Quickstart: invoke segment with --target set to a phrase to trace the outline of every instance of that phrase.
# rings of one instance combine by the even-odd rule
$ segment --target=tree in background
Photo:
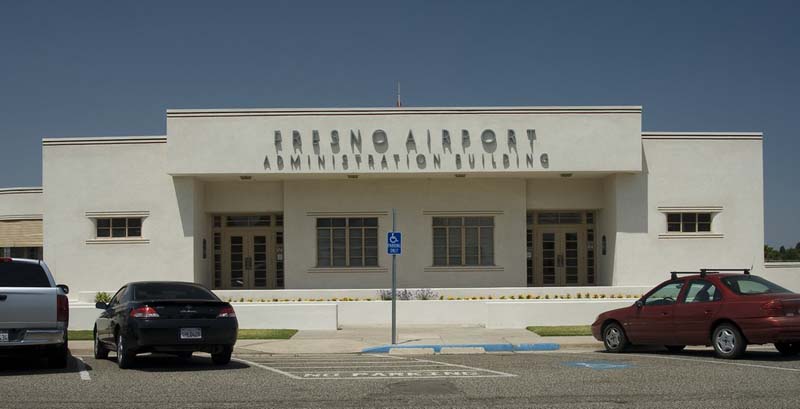
[[[764,246],[764,256],[766,261],[800,261],[800,242],[793,248],[788,249],[784,246],[782,246],[777,250],[767,245]]]

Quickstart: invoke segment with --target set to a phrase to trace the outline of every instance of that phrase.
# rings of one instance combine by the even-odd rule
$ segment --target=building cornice
[[[577,106],[563,107],[414,107],[386,108],[382,107],[366,108],[277,108],[255,109],[167,109],[167,118],[207,117],[275,116],[350,116],[381,115],[385,116],[394,115],[437,115],[526,114],[641,114],[642,106]]]
[[[645,140],[759,140],[763,140],[763,133],[759,132],[642,132],[642,139]]]
[[[0,215],[0,221],[13,221],[34,220],[43,220],[43,214],[16,214],[14,215]]]
[[[46,138],[42,139],[43,146],[88,145],[119,145],[142,144],[160,144],[168,142],[166,136],[147,136],[143,137],[80,137],[58,138]]]
[[[0,188],[0,195],[7,194],[39,194],[43,193],[42,187],[12,187],[10,188]]]

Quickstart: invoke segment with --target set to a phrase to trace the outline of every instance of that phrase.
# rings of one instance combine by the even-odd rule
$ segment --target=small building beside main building
[[[612,107],[386,108],[308,109],[167,110],[166,136],[53,138],[43,139],[43,187],[0,189],[0,256],[43,257],[59,280],[77,292],[115,289],[132,280],[179,280],[199,282],[213,289],[330,289],[387,288],[391,283],[391,258],[386,251],[386,237],[392,226],[392,208],[397,211],[397,229],[403,233],[403,254],[398,257],[398,286],[411,288],[508,287],[646,286],[665,280],[669,271],[752,266],[757,274],[763,267],[764,232],[762,134],[643,132],[641,106]]]

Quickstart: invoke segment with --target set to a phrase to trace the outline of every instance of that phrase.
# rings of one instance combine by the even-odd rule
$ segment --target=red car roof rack
[[[701,273],[707,273],[732,272],[736,272],[740,271],[744,274],[745,274],[749,275],[751,271],[751,268],[724,268],[720,269],[716,268],[702,268],[704,269],[700,269]]]
[[[671,279],[674,280],[678,278],[678,275],[698,275],[704,276],[704,273],[701,271],[673,271],[669,274],[671,274]]]

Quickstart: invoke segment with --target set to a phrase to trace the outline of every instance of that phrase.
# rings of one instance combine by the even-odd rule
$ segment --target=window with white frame
[[[667,213],[667,232],[672,233],[696,233],[711,232],[712,213],[706,212],[683,212],[679,213]]]
[[[480,216],[476,217],[433,217],[432,225],[433,229],[433,266],[489,266],[494,265],[494,218],[489,216]]]
[[[115,217],[111,218],[96,218],[96,238],[129,238],[133,237],[138,238],[142,237],[142,217]]]
[[[378,267],[377,237],[378,229],[378,219],[374,217],[322,217],[316,219],[317,239],[317,267]]]

